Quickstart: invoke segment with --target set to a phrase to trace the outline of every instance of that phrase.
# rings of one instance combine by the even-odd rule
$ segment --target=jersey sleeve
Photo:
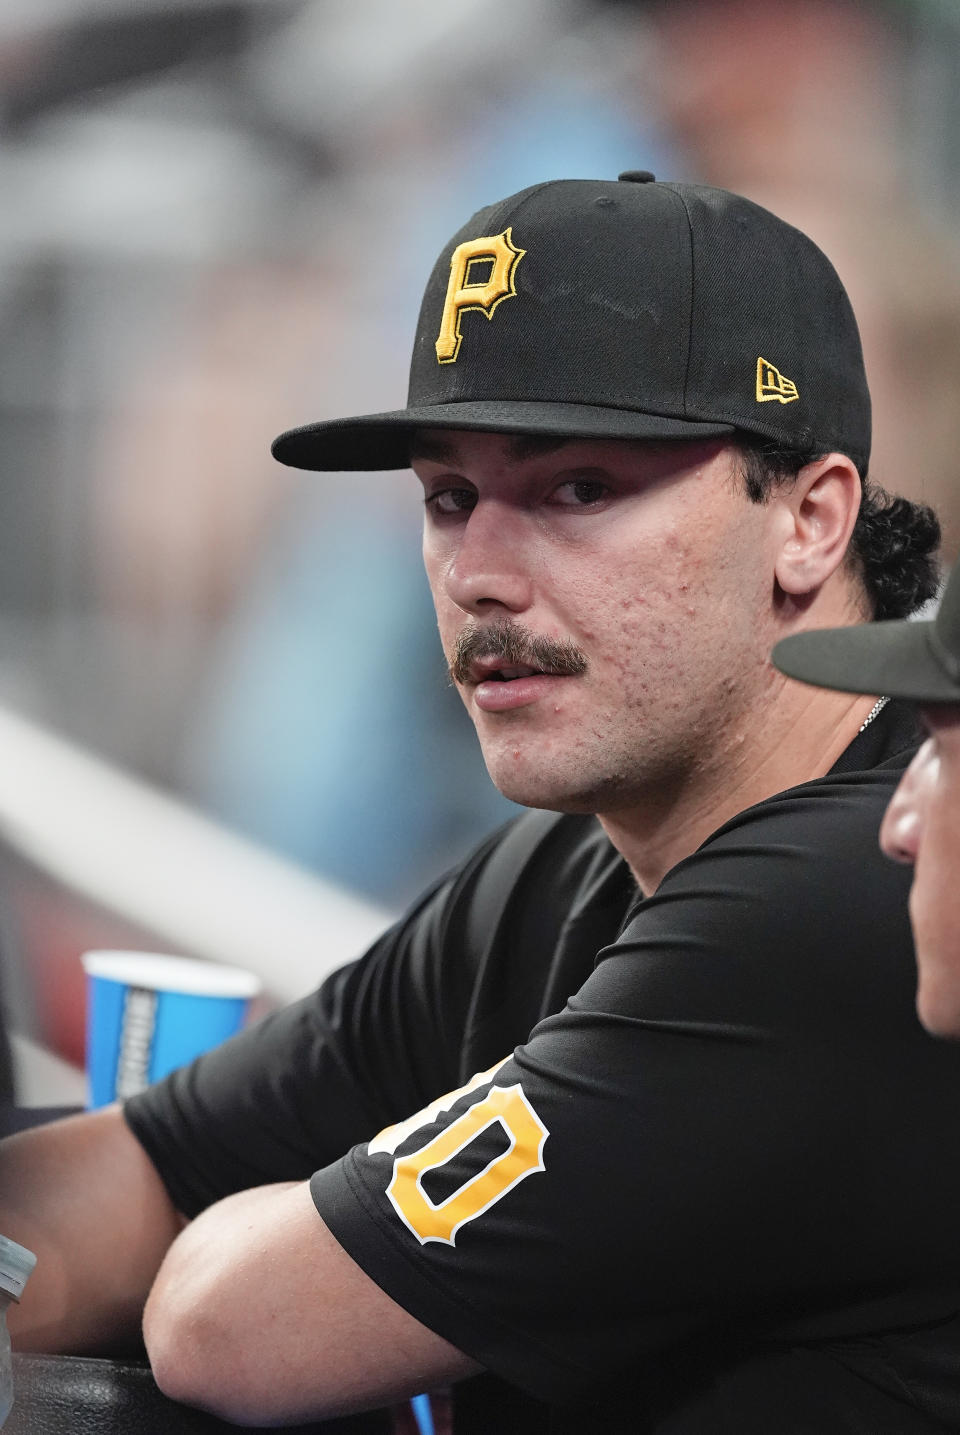
[[[496,1373],[550,1402],[572,1399],[714,1332],[861,1330],[891,1295],[943,1286],[945,1251],[953,1249],[960,1182],[955,1134],[960,1120],[960,1051],[925,1035],[913,1015],[915,975],[906,904],[909,875],[880,856],[875,837],[891,781],[873,772],[802,788],[741,814],[668,875],[656,895],[643,902],[580,990],[498,1066],[315,1173],[311,1186],[317,1208],[341,1244],[395,1301]]]

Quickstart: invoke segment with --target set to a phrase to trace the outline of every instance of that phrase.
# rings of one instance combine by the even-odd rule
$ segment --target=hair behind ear
[[[941,534],[939,521],[930,507],[888,494],[880,487],[867,481],[864,488],[858,519],[851,536],[850,554],[859,567],[873,607],[873,616],[875,620],[901,619],[923,607],[938,591],[940,572],[936,556]]]
[[[866,469],[860,470],[863,489],[859,513],[850,539],[849,556],[864,585],[872,618],[879,620],[904,618],[923,607],[937,592],[941,575],[937,555],[941,534],[939,521],[931,507],[888,493],[868,479]],[[739,434],[737,440],[741,456],[741,471],[747,494],[756,503],[766,503],[775,487],[793,482],[802,468],[824,456],[822,448],[805,450],[787,449],[754,435]]]

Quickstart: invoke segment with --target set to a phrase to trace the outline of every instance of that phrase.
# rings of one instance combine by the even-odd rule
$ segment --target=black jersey
[[[878,851],[879,818],[917,739],[910,716],[892,703],[824,777],[757,804],[723,825],[645,899],[594,821],[532,812],[489,842],[357,962],[297,1003],[127,1103],[127,1118],[186,1215],[248,1184],[309,1177],[316,1205],[340,1243],[394,1300],[491,1371],[457,1389],[457,1431],[697,1432],[904,1432],[960,1427],[960,1221],[960,1048],[928,1037],[914,1015],[915,970],[906,904],[910,876]]]

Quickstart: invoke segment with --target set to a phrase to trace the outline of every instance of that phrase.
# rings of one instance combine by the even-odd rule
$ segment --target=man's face
[[[917,1005],[922,1023],[935,1034],[960,1036],[960,705],[938,704],[920,709],[930,735],[905,773],[887,809],[881,829],[881,847],[889,857],[914,864],[914,878],[909,902],[917,955],[919,977]]]
[[[419,433],[411,462],[426,491],[424,554],[446,657],[477,731],[491,777],[503,793],[523,804],[569,811],[611,813],[650,798],[660,785],[687,781],[716,755],[718,742],[743,747],[753,703],[773,674],[767,663],[772,583],[768,506],[751,504],[736,473],[737,451],[721,440],[675,443],[531,439],[451,430]]]

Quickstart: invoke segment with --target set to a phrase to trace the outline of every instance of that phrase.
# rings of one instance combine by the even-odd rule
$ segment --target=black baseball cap
[[[419,316],[405,410],[315,422],[279,435],[271,450],[282,463],[316,471],[406,468],[411,430],[438,427],[564,437],[694,439],[746,431],[782,446],[842,451],[864,470],[870,449],[870,404],[857,325],[845,291],[827,257],[801,232],[745,198],[708,186],[657,181],[647,171],[628,171],[616,180],[562,180],[539,184],[481,210],[449,241],[430,275]]]
[[[923,703],[960,703],[960,562],[951,572],[933,621],[887,620],[834,629],[811,630],[782,639],[773,649],[772,662],[784,674],[810,684],[843,691],[911,699]]]

